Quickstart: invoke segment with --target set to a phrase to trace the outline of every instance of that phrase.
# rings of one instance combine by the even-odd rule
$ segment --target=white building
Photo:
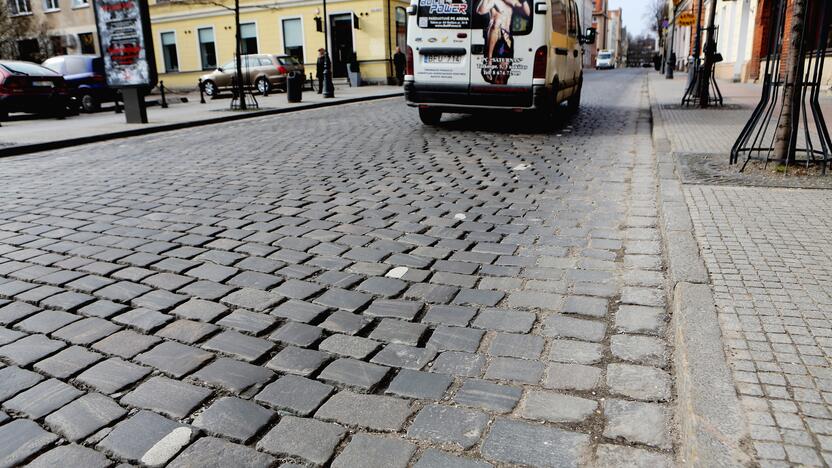
[[[722,79],[729,79],[735,81],[746,81],[748,74],[747,67],[752,57],[752,47],[754,36],[754,26],[758,0],[718,0],[715,23],[719,26],[717,50],[723,57],[723,62],[716,65],[716,77]]]

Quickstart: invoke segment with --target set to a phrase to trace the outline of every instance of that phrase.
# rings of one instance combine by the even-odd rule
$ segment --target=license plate
[[[53,86],[53,82],[51,81],[33,81],[32,84],[33,87],[51,87]]]
[[[461,62],[462,56],[456,55],[427,55],[423,57],[423,62],[427,64],[437,63],[440,64],[460,64]]]

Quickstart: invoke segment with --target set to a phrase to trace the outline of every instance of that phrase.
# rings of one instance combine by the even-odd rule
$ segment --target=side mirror
[[[410,4],[406,9],[406,13],[409,15],[416,15],[417,11],[417,5],[415,4]]]
[[[548,12],[548,7],[547,3],[536,3],[534,7],[534,10],[536,14],[544,14]]]
[[[591,27],[587,28],[584,36],[582,36],[581,41],[584,44],[594,44],[596,40],[596,29]]]
[[[222,72],[224,72],[224,69],[221,67],[217,67],[217,71]]]

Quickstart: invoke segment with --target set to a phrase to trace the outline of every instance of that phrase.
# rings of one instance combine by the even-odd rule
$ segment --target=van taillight
[[[534,58],[533,78],[546,78],[547,56],[547,46],[541,46],[536,50]]]
[[[406,52],[406,69],[405,74],[410,75],[414,75],[414,66],[413,51],[411,47],[407,45]]]

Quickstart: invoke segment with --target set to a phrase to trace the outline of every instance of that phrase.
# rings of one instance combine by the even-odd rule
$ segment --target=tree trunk
[[[803,37],[805,0],[794,0],[790,31],[788,31],[789,42],[788,51],[781,51],[788,54],[786,64],[786,72],[783,95],[783,105],[781,109],[780,122],[776,130],[774,145],[774,158],[784,163],[794,162],[795,156],[791,143],[793,136],[793,118],[799,109],[800,89],[798,89],[800,79],[799,72],[801,66],[799,54],[801,42]]]

